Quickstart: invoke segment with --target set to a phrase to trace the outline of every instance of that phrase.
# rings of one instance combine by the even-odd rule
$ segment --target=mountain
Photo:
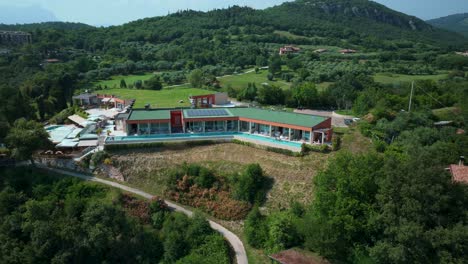
[[[43,22],[41,23],[19,24],[0,24],[0,30],[19,31],[28,31],[30,32],[36,30],[44,30],[48,29],[61,30],[70,30],[91,29],[95,27],[85,24],[81,23],[67,22]]]
[[[405,39],[420,42],[446,44],[464,41],[462,37],[436,28],[422,20],[416,17],[407,15],[396,11],[376,2],[365,0],[297,0],[293,2],[289,2],[264,10],[268,13],[271,20],[276,22],[277,26],[286,26],[313,32],[334,30],[333,31],[344,36],[351,34],[358,38],[367,37],[390,40]]]
[[[208,12],[194,11],[181,11],[165,16],[141,19],[119,26],[100,28],[91,27],[83,24],[61,23],[52,23],[12,26],[0,25],[0,29],[15,29],[29,31],[42,27],[56,29],[86,29],[85,33],[75,32],[74,38],[69,39],[70,43],[77,41],[95,49],[106,51],[112,48],[117,55],[122,43],[135,47],[147,43],[156,45],[169,44],[173,50],[164,55],[167,60],[172,60],[183,46],[187,53],[204,52],[204,50],[195,51],[190,47],[205,43],[205,47],[213,45],[215,39],[224,44],[228,41],[236,41],[240,42],[309,45],[324,45],[355,48],[369,48],[375,50],[393,49],[406,43],[419,43],[432,46],[453,49],[467,44],[467,40],[459,34],[434,27],[422,20],[393,10],[372,1],[362,0],[297,0],[261,10],[236,6],[225,9],[216,9]]]
[[[450,15],[448,16],[435,19],[429,20],[426,22],[436,27],[442,28],[448,30],[449,30],[463,34],[463,35],[468,37],[468,13],[464,13],[462,14],[458,14]]]
[[[106,32],[113,36],[123,33],[127,36],[127,41],[145,41],[158,43],[173,40],[185,36],[190,37],[194,35],[219,34],[232,27],[237,27],[241,29],[257,42],[272,42],[272,35],[277,31],[286,31],[299,37],[294,40],[300,44],[323,44],[328,41],[330,45],[351,44],[368,47],[377,48],[385,41],[409,41],[438,46],[451,46],[466,43],[466,39],[455,33],[433,27],[422,20],[393,10],[375,2],[364,0],[297,0],[262,10],[236,6],[226,9],[218,9],[207,12],[191,11],[183,11],[163,17],[158,17],[143,19],[112,28]],[[286,40],[283,42],[292,42],[293,40]]]
[[[21,7],[11,6],[6,6],[0,5],[0,23],[7,24],[15,24],[36,23],[52,21],[56,21],[58,20],[54,14],[50,11],[36,5],[32,6]]]

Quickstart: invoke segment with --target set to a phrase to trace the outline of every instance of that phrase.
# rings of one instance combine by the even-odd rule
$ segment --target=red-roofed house
[[[280,55],[284,55],[296,53],[300,52],[301,49],[297,47],[291,46],[285,46],[280,48],[279,53]]]
[[[452,175],[452,180],[455,182],[468,184],[468,166],[465,166],[464,163],[464,156],[460,156],[460,161],[458,165],[454,164],[450,165],[449,168],[450,171]]]
[[[357,51],[352,49],[344,49],[339,51],[341,52],[339,53],[344,54],[352,54],[357,53]]]

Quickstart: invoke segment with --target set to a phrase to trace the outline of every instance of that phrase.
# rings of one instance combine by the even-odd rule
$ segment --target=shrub
[[[262,169],[259,164],[251,164],[246,167],[244,172],[236,178],[234,183],[233,190],[233,197],[238,200],[245,201],[252,203],[263,199],[264,193],[262,190],[266,181],[266,177],[264,177]]]
[[[385,152],[385,151],[387,147],[387,143],[386,145],[385,141],[379,140],[374,140],[373,143],[374,143],[374,147],[376,151],[381,153]]]
[[[195,177],[194,182],[201,187],[206,188],[208,189],[212,187],[216,180],[215,176],[214,175],[209,169],[202,167],[199,171],[198,175],[199,176]]]
[[[305,155],[311,152],[315,152],[326,153],[329,151],[329,146],[325,144],[320,145],[318,146],[314,145],[310,145],[303,143],[301,149],[301,155]]]
[[[93,154],[92,155],[90,161],[90,165],[94,166],[98,166],[101,163],[106,159],[110,157],[108,153],[104,151],[99,151]]]
[[[340,149],[341,145],[341,137],[339,136],[335,136],[334,138],[333,136],[332,143],[332,147],[333,151],[336,151]]]
[[[268,228],[265,221],[266,219],[260,212],[258,206],[255,206],[248,215],[245,222],[244,233],[249,244],[250,245],[255,248],[263,248],[266,241],[268,237]]]

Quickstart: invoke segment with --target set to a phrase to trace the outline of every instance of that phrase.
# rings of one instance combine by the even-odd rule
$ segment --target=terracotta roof
[[[454,183],[455,182],[465,183],[468,184],[468,166],[451,164],[453,165],[450,165],[450,171],[452,175],[453,179]]]
[[[329,262],[319,257],[307,256],[296,251],[291,249],[289,250],[283,251],[269,256],[271,259],[279,263],[284,264],[328,264]]]

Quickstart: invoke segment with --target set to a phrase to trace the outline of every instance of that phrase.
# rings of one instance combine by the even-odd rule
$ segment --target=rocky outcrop
[[[415,18],[398,13],[377,4],[368,2],[364,3],[349,1],[305,1],[306,5],[315,7],[328,15],[343,15],[349,17],[370,19],[378,22],[413,30],[420,30],[431,29],[431,26]]]
[[[113,179],[119,181],[124,182],[125,180],[124,176],[123,175],[118,169],[111,165],[110,165],[103,164],[99,165],[95,173],[101,176]]]

